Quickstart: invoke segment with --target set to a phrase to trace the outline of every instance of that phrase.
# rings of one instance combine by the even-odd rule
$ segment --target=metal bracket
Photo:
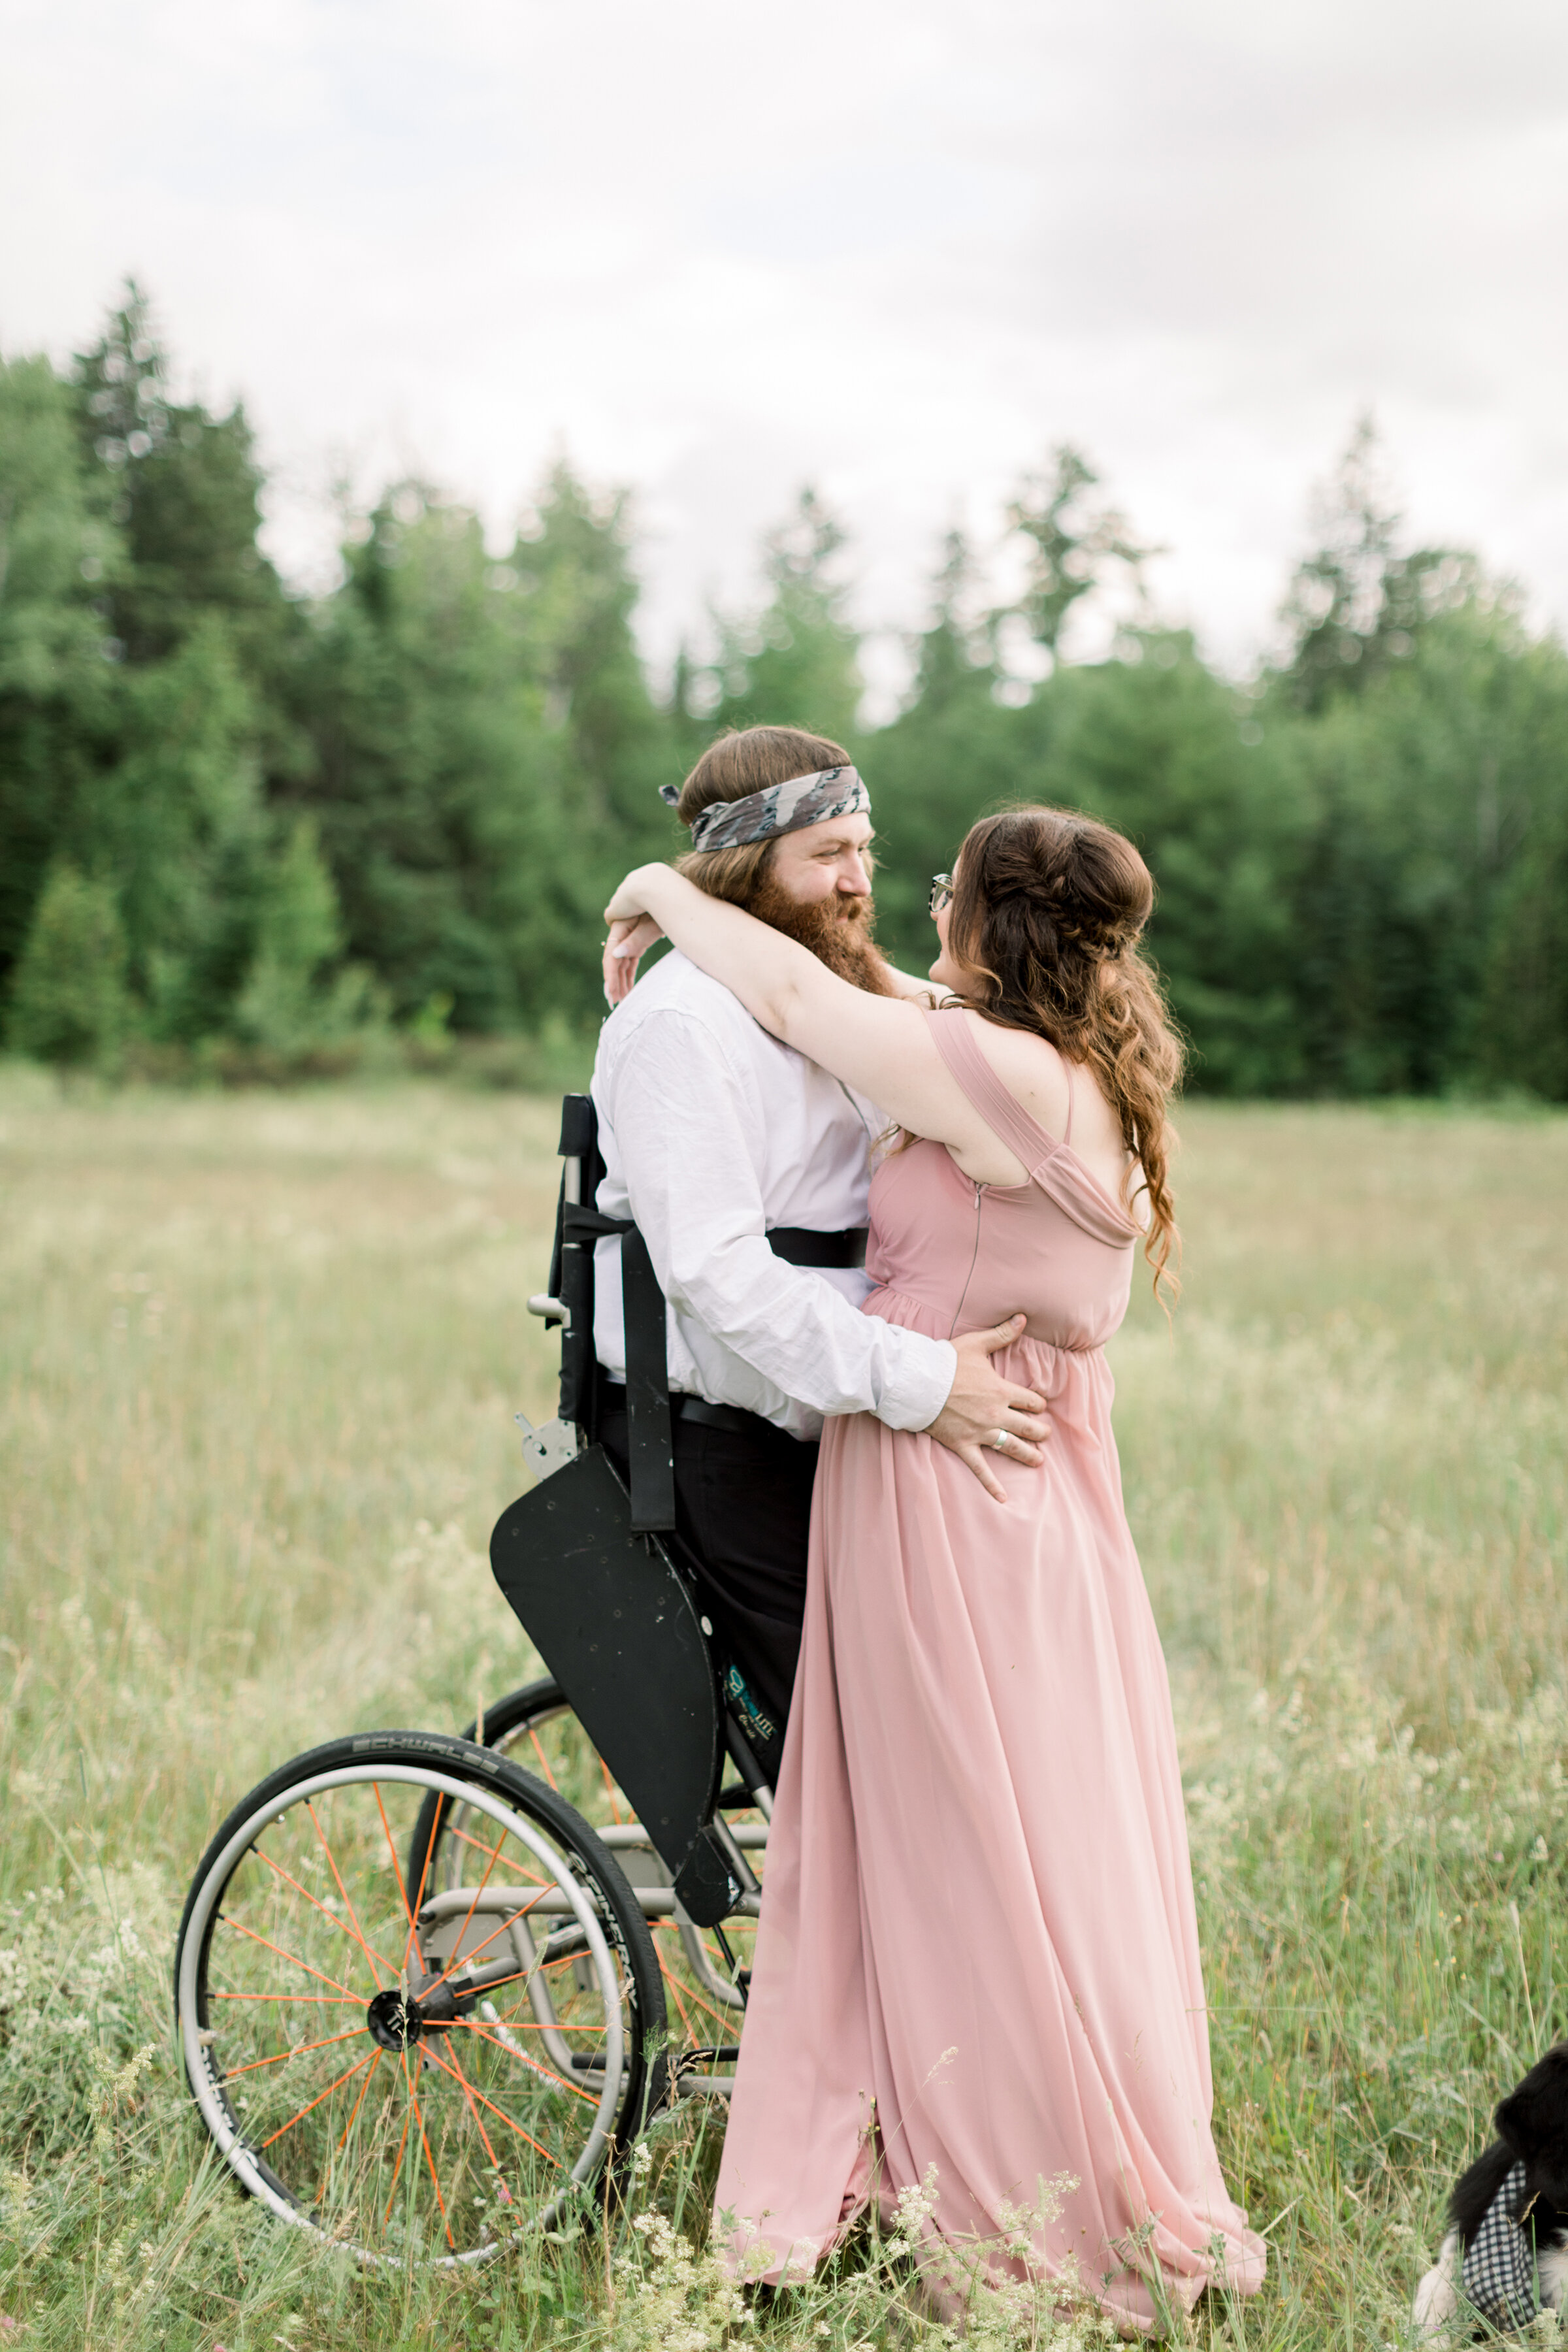
[[[523,1458],[537,1478],[544,1479],[576,1458],[580,1449],[577,1426],[558,1417],[537,1428],[522,1412],[513,1415],[521,1433]]]

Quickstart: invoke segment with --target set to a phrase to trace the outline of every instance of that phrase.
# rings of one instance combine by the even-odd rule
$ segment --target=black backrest
[[[637,1228],[598,1215],[593,1204],[605,1172],[591,1097],[564,1096],[560,1149],[564,1162],[549,1289],[570,1311],[562,1337],[561,1418],[577,1423],[586,1449],[509,1507],[493,1530],[489,1554],[498,1583],[670,1870],[685,1908],[700,1926],[724,1917],[738,1893],[710,1828],[722,1761],[721,1702],[710,1647],[688,1585],[656,1531],[675,1526],[663,1299]],[[630,1495],[596,1440],[605,1384],[594,1350],[595,1244],[605,1233],[620,1234],[627,1325],[627,1407],[632,1455]]]
[[[633,1533],[629,1496],[602,1448],[593,1445],[505,1510],[492,1533],[489,1556],[498,1583],[671,1873],[683,1905],[700,1926],[722,1918],[739,1894],[710,1831],[722,1760],[721,1703],[710,1653],[689,1588],[657,1537]]]

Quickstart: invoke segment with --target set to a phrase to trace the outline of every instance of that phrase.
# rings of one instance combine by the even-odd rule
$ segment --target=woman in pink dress
[[[1153,890],[1132,845],[1088,818],[1030,807],[982,820],[932,896],[942,950],[931,978],[957,1001],[940,1010],[856,989],[793,941],[658,866],[628,876],[607,914],[647,917],[740,997],[763,1025],[884,1107],[904,1133],[873,1177],[867,1311],[942,1339],[1026,1311],[1026,1326],[996,1369],[1049,1400],[1052,1434],[1040,1460],[1005,1436],[969,1465],[923,1434],[896,1433],[868,1414],[828,1423],[816,1486],[806,1626],[772,1830],[756,1961],[717,2198],[742,2274],[775,2282],[805,2277],[868,2198],[928,2188],[923,2260],[946,2308],[980,2277],[1037,2277],[1090,2296],[1125,2329],[1144,2329],[1220,2279],[1243,2294],[1261,2283],[1266,2250],[1226,2190],[1214,2146],[1206,2014],[1173,1717],[1163,1658],[1122,1504],[1105,1344],[1123,1318],[1139,1238],[1159,1278],[1173,1240],[1164,1112],[1180,1058],[1139,940]]]

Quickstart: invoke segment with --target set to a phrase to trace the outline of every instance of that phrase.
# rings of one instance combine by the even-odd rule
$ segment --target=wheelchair
[[[549,1671],[457,1734],[391,1730],[333,1739],[280,1766],[236,1806],[203,1855],[184,1909],[174,1967],[176,2027],[184,2077],[205,2129],[237,2183],[282,2221],[317,2232],[366,2266],[482,2264],[527,2232],[556,2229],[603,2192],[646,2123],[674,2098],[732,2089],[773,1797],[757,1756],[755,1714],[698,1606],[675,1516],[664,1303],[640,1233],[593,1207],[603,1169],[590,1097],[564,1097],[561,1189],[549,1287],[528,1303],[562,1338],[560,1412],[541,1430],[517,1416],[535,1485],[503,1512],[491,1537],[492,1572]],[[599,1438],[607,1387],[594,1354],[594,1250],[603,1237],[619,1236],[626,1328],[627,1475],[623,1480]]]

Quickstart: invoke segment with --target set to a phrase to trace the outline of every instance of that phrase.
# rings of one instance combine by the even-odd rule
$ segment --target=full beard
[[[895,993],[889,982],[887,961],[873,941],[874,908],[870,897],[838,895],[807,903],[798,902],[781,887],[771,872],[763,872],[747,902],[747,911],[806,948],[835,974],[870,994],[889,996]]]

